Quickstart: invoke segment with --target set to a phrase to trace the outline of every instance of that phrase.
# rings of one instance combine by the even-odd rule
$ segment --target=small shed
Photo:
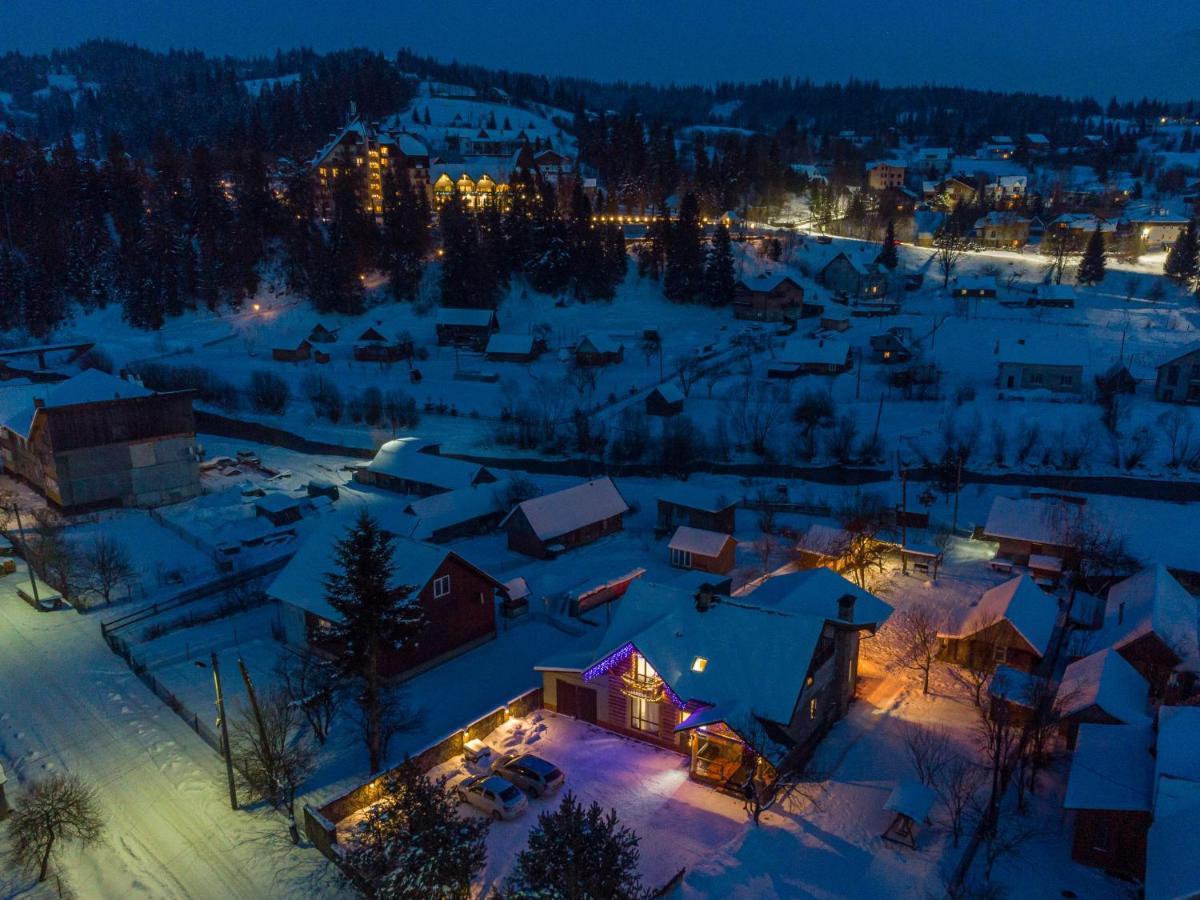
[[[338,329],[328,327],[322,323],[317,322],[308,334],[307,339],[310,343],[319,343],[323,344],[334,343],[337,339]]]
[[[675,383],[664,383],[654,388],[647,396],[645,400],[645,411],[647,415],[663,417],[670,417],[680,414],[683,410],[685,399],[684,394]]]
[[[513,362],[531,362],[537,357],[537,348],[535,338],[530,334],[504,334],[498,333],[490,336],[485,349],[485,357],[490,361]]]
[[[736,551],[736,542],[731,535],[680,525],[669,543],[671,565],[678,568],[695,569],[716,574],[726,574],[733,569]]]
[[[439,346],[452,345],[470,347],[481,350],[485,348],[491,335],[499,330],[499,322],[495,311],[491,309],[442,307],[436,312],[436,324],[437,342]]]
[[[623,362],[624,348],[622,343],[608,335],[594,332],[585,334],[581,337],[574,350],[575,362],[581,366],[600,366]]]
[[[308,360],[311,355],[311,345],[308,340],[303,339],[282,341],[276,346],[272,348],[272,360],[282,362],[299,362]]]
[[[957,279],[951,288],[951,296],[957,298],[996,299],[998,290],[995,278],[982,276],[964,276]]]
[[[916,849],[916,829],[926,824],[936,798],[934,790],[918,781],[910,780],[899,783],[893,790],[884,805],[884,809],[895,814],[891,823],[882,835],[884,839]]]
[[[300,499],[283,493],[269,493],[255,502],[255,515],[265,518],[277,527],[292,524],[299,521],[302,517],[300,505]]]

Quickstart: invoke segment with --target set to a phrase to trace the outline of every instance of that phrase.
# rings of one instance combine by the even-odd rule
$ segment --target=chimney
[[[845,594],[840,597],[838,601],[838,619],[847,622],[854,622],[853,615],[856,599],[854,595],[850,594]]]
[[[41,397],[35,397],[33,401],[35,409],[43,409],[45,405],[45,400]]]
[[[711,585],[703,584],[695,595],[696,611],[703,613],[708,611],[714,603],[714,592]]]

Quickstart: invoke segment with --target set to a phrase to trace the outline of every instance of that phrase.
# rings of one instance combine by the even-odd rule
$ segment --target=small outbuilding
[[[574,356],[576,363],[581,366],[603,366],[622,362],[624,357],[624,347],[622,343],[606,334],[592,332],[583,335],[574,349]]]
[[[671,565],[678,568],[693,569],[716,574],[727,574],[734,566],[737,542],[731,535],[684,526],[679,526],[669,544]]]
[[[684,394],[675,383],[664,383],[654,388],[647,396],[645,400],[645,411],[647,415],[662,417],[671,417],[682,413],[685,400]]]

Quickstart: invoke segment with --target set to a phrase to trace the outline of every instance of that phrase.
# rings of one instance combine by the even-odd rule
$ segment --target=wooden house
[[[1200,403],[1200,342],[1194,342],[1184,346],[1171,357],[1156,367],[1157,373],[1154,392],[1156,401],[1190,404]]]
[[[881,334],[870,336],[871,358],[873,362],[888,365],[906,363],[910,362],[913,356],[911,327],[894,327]]]
[[[769,273],[739,279],[735,286],[733,305],[734,315],[736,319],[775,322],[802,317],[805,293],[802,286],[786,273]]]
[[[1152,697],[1178,703],[1194,692],[1200,667],[1200,640],[1197,623],[1198,602],[1164,566],[1156,564],[1112,586],[1106,598],[1104,625],[1096,638],[1099,645],[1112,647],[1148,682]]]
[[[1073,662],[1067,666],[1057,689],[1055,704],[1060,730],[1070,748],[1074,748],[1080,726],[1087,723],[1109,725],[1149,725],[1151,720],[1147,713],[1149,706],[1149,684],[1116,650],[1105,648]]]
[[[413,354],[413,343],[411,338],[403,339],[389,339],[378,327],[370,326],[359,335],[352,352],[356,361],[390,363],[411,358]]]
[[[367,466],[355,471],[355,479],[361,483],[376,486],[399,493],[426,496],[497,481],[497,477],[481,464],[440,456],[440,445],[414,438],[403,438],[386,442]]]
[[[1063,808],[1073,815],[1072,859],[1126,878],[1141,879],[1146,869],[1147,842],[1154,804],[1155,762],[1153,754],[1155,739],[1153,726],[1148,721],[1132,725],[1082,724],[1079,728]]]
[[[681,525],[704,530],[732,534],[735,529],[735,512],[739,499],[720,493],[696,487],[686,482],[671,482],[659,490],[657,496],[657,528],[664,532],[670,531]]]
[[[960,299],[972,298],[977,299],[996,299],[998,290],[995,278],[979,276],[964,276],[955,280],[950,291],[952,297]]]
[[[582,366],[602,366],[622,362],[624,357],[624,347],[622,343],[605,334],[592,332],[582,336],[574,349],[574,356],[576,364]]]
[[[886,293],[886,275],[875,261],[865,262],[845,252],[838,252],[818,273],[817,280],[832,292],[853,299],[878,299]]]
[[[149,507],[186,500],[200,494],[199,471],[200,449],[196,442],[192,391],[155,393],[135,382],[124,380],[92,368],[61,382],[5,386],[0,417],[0,449],[5,471],[26,481],[59,508],[72,509],[112,505]]]
[[[668,544],[671,565],[682,569],[693,569],[716,574],[728,574],[734,566],[737,543],[730,534],[703,530],[685,526],[679,526]]]
[[[854,365],[852,351],[848,342],[831,338],[806,338],[789,339],[768,368],[768,377],[793,378],[804,374],[835,375],[850,371]]]
[[[292,363],[306,361],[311,357],[311,345],[306,338],[294,339],[285,339],[272,349],[272,360],[280,362],[288,362]]]
[[[613,605],[598,651],[565,653],[540,665],[545,706],[632,738],[678,752],[687,759],[691,779],[741,797],[749,787],[770,784],[781,766],[802,766],[823,736],[846,713],[854,696],[860,635],[874,632],[891,611],[887,604],[825,569],[788,577],[792,590],[758,598],[761,588],[735,602],[704,588],[697,591],[636,580]],[[765,733],[768,737],[749,747],[742,735]]]
[[[539,349],[539,343],[532,334],[502,334],[498,333],[491,335],[487,342],[485,350],[485,358],[490,361],[503,362],[517,362],[524,363],[531,362],[537,358]]]
[[[1084,370],[1087,359],[1085,353],[1071,346],[1045,341],[1031,342],[1019,340],[1001,342],[996,351],[997,383],[1000,390],[1042,390],[1058,393],[1078,394],[1082,391]]]
[[[1048,650],[1058,617],[1058,604],[1056,598],[1045,593],[1027,576],[1021,575],[985,592],[975,606],[957,611],[937,634],[942,643],[941,658],[961,666],[986,670],[1002,664],[1022,671],[1031,672],[1038,667]]]
[[[413,587],[425,621],[418,639],[400,652],[388,652],[383,659],[383,672],[390,677],[408,678],[496,637],[496,600],[503,595],[503,584],[452,550],[399,536],[390,530],[390,515],[382,511],[378,517],[381,527],[393,535],[393,563],[392,590]],[[330,635],[331,626],[340,616],[327,600],[322,574],[335,570],[334,547],[353,523],[353,517],[344,515],[332,520],[305,542],[268,588],[268,595],[279,601],[286,640],[293,647],[309,649],[333,658],[344,650]]]
[[[490,336],[499,330],[499,323],[495,310],[472,308],[439,307],[436,313],[435,326],[438,346],[452,345],[471,348],[482,351],[487,345]]]
[[[457,538],[487,533],[495,529],[507,512],[507,498],[510,482],[505,479],[488,483],[480,483],[426,496],[408,503],[404,508],[404,513],[414,518],[413,527],[407,536],[434,543],[443,543]]]
[[[1081,517],[1084,500],[1070,497],[1039,496],[1019,499],[995,497],[980,536],[986,540],[999,542],[995,563],[1027,565],[1032,556],[1048,556],[1067,561],[1074,555],[1073,538]]]
[[[629,507],[610,478],[605,477],[527,500],[515,507],[500,524],[507,530],[507,547],[538,559],[552,558],[564,552],[593,542],[603,537],[623,530],[623,518]]]
[[[1075,308],[1076,293],[1073,285],[1046,283],[1036,285],[1033,292],[1027,300],[1027,305],[1054,308]]]
[[[1010,211],[993,210],[975,221],[974,226],[976,240],[980,245],[993,248],[1019,249],[1029,242],[1031,219]]]
[[[647,396],[645,400],[645,411],[647,415],[662,417],[671,417],[682,413],[684,406],[685,398],[682,391],[675,383],[665,383],[655,387]]]
[[[337,342],[338,333],[339,329],[327,327],[324,323],[317,322],[307,335],[307,341],[311,344],[325,344]]]

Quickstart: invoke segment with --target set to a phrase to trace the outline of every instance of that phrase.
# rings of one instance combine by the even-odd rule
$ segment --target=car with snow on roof
[[[460,781],[454,786],[454,790],[459,799],[489,815],[495,820],[511,820],[521,814],[528,805],[526,795],[514,784],[500,775],[470,775]]]
[[[493,768],[493,772],[512,782],[523,789],[533,798],[552,793],[561,788],[565,781],[565,776],[560,769],[551,763],[535,755],[509,752],[499,758]]]

